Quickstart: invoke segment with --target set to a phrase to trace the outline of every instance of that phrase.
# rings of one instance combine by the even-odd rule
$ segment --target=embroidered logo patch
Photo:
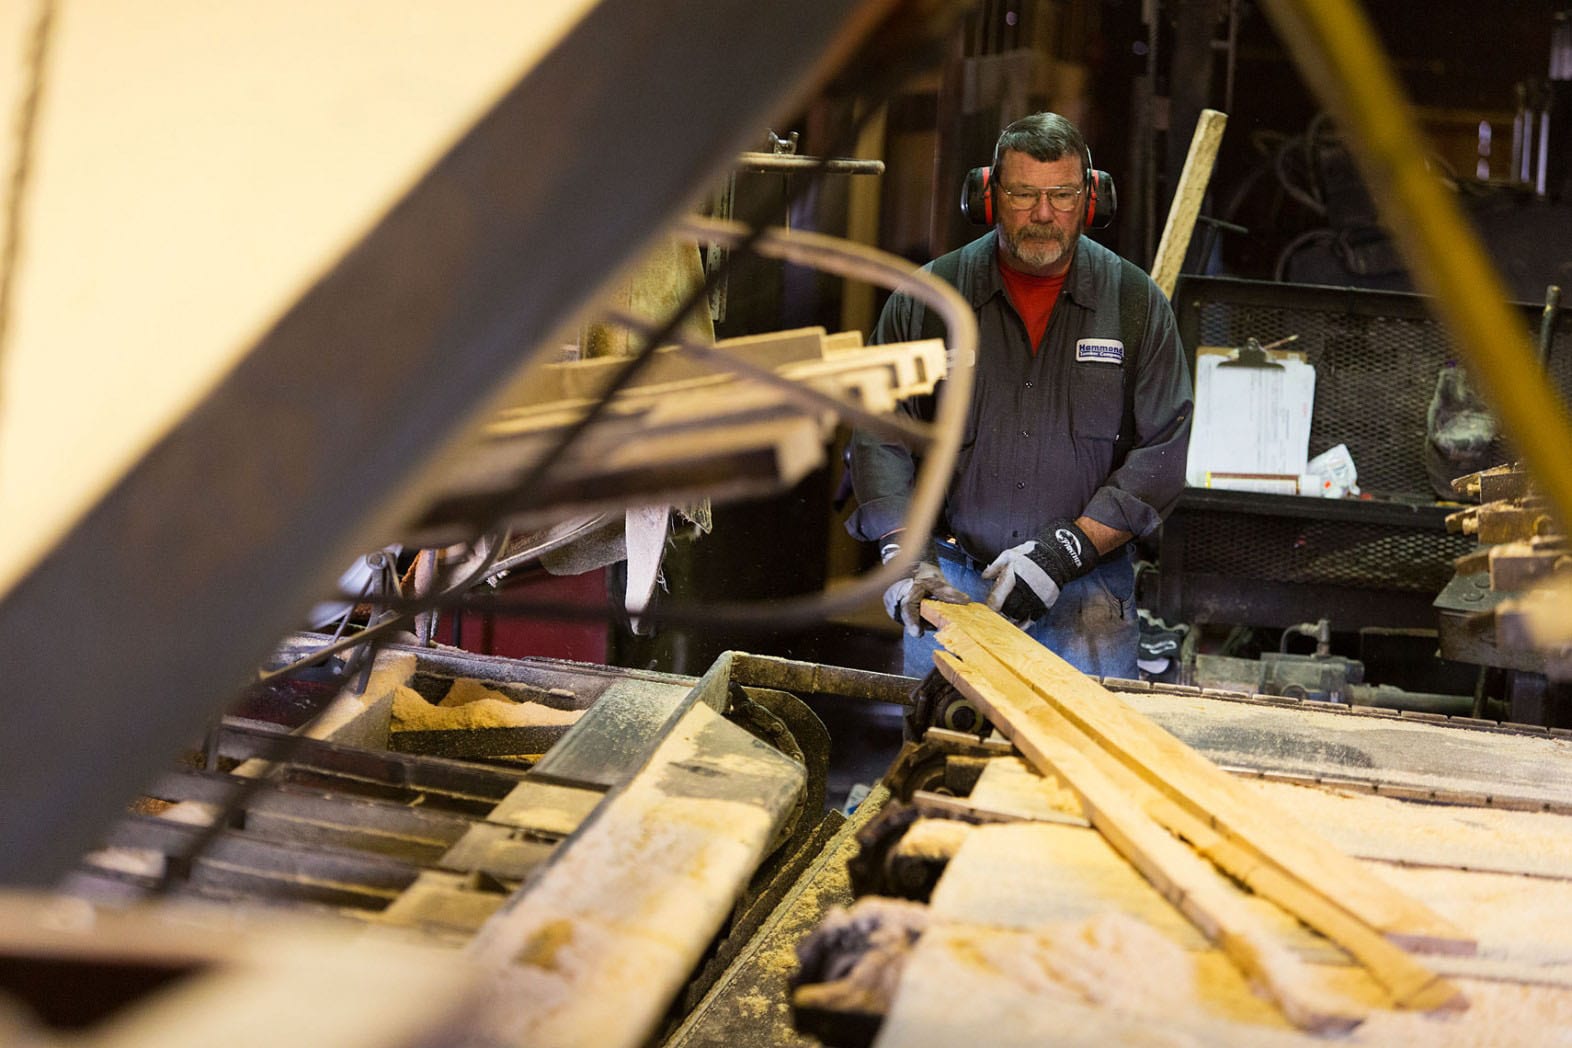
[[[1081,339],[1076,344],[1076,362],[1100,362],[1122,364],[1124,353],[1124,347],[1122,341],[1115,339]]]

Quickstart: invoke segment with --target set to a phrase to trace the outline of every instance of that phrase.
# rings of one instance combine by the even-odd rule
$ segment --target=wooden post
[[[1224,113],[1206,108],[1200,114],[1153,264],[1152,277],[1165,296],[1171,297],[1188,248],[1201,203],[1211,176],[1227,117]]]

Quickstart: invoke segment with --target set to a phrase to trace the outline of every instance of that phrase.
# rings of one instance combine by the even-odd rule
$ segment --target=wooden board
[[[890,412],[901,398],[928,392],[943,377],[946,364],[942,339],[864,347],[846,345],[858,332],[829,335],[817,327],[724,340],[712,346],[666,347],[658,350],[614,401],[613,410],[625,413],[685,396],[704,397],[739,382],[757,382],[760,376],[769,374],[828,392],[846,392],[869,411]],[[616,356],[547,364],[533,371],[510,392],[509,406],[486,425],[485,438],[492,439],[564,425],[601,397],[627,361]],[[783,398],[776,389],[766,402],[777,403]]]
[[[1052,801],[1063,789],[1055,779],[1032,770],[1017,756],[992,760],[969,797],[946,797],[933,811],[978,824],[948,866],[932,897],[931,912],[943,920],[1028,930],[1047,923],[1088,920],[1106,911],[1120,911],[1156,928],[1177,945],[1192,951],[1206,949],[1206,941],[1088,824],[1078,829],[1063,823]],[[1430,906],[1479,940],[1479,957],[1426,957],[1426,965],[1447,976],[1572,988],[1572,928],[1544,916],[1572,911],[1572,880],[1435,865],[1409,866],[1378,860],[1360,863],[1367,872]],[[1559,823],[1563,816],[1407,803],[1365,796],[1320,797],[1327,792],[1312,786],[1251,782],[1279,804],[1305,817],[1316,830],[1329,830],[1338,819],[1369,822],[1362,834],[1373,840],[1384,825],[1399,842],[1439,833],[1432,819],[1446,815],[1445,829],[1498,815],[1512,816],[1526,842],[1529,822]],[[1245,899],[1272,934],[1307,962],[1323,965],[1349,964],[1348,954],[1261,896],[1253,895]],[[975,807],[978,792],[994,773],[1008,785],[1008,805],[997,795],[979,811]],[[1382,806],[1366,814],[1356,805],[1380,800]],[[1355,803],[1354,815],[1338,805]],[[914,829],[936,820],[920,819]]]
[[[974,826],[935,887],[930,900],[931,913],[939,920],[1027,930],[1054,923],[1087,921],[1107,912],[1120,912],[1153,928],[1176,946],[1192,952],[1213,949],[1203,934],[1169,903],[1096,829],[1051,823],[1019,822]],[[1350,966],[1346,954],[1281,910],[1257,896],[1241,895],[1242,901],[1253,910],[1260,924],[1307,963]],[[1370,1001],[1386,1001],[1385,991],[1366,973]]]
[[[1228,116],[1216,110],[1202,109],[1198,121],[1157,251],[1152,271],[1153,279],[1166,296],[1172,297],[1180,269],[1184,261],[1203,198],[1208,186]]]
[[[1239,853],[1243,869],[1268,865],[1309,886],[1330,903],[1407,948],[1449,953],[1472,953],[1476,946],[1470,938],[1427,908],[1364,875],[1358,864],[1300,825],[1288,814],[1263,803],[1242,783],[1126,705],[1114,695],[981,604],[957,605],[927,602],[923,614],[942,626],[939,641],[965,659],[984,651],[998,657],[1011,679],[1061,714],[1103,750],[1202,823],[1225,835]]]
[[[466,953],[494,968],[495,1017],[483,1041],[496,1044],[638,1046],[648,1042],[675,996],[734,905],[740,889],[767,850],[777,825],[766,806],[746,800],[749,788],[768,789],[802,775],[793,762],[766,746],[715,756],[705,749],[707,736],[730,728],[711,707],[694,703],[628,786],[612,794],[523,890],[511,896],[473,939]],[[728,793],[714,786],[717,760],[724,760]],[[508,1003],[529,1000],[527,1010]]]
[[[1105,752],[1102,744],[1079,730],[1070,719],[1025,686],[1008,667],[959,628],[948,628],[940,640],[963,651],[969,660],[964,665],[946,651],[935,656],[941,672],[982,706],[994,722],[1041,768],[1034,752],[1045,738],[1070,749],[1131,798],[1145,814],[1188,842],[1198,853],[1258,893],[1270,899],[1348,951],[1387,988],[1398,1006],[1426,1010],[1463,1007],[1466,1003],[1455,987],[1364,923],[1343,911],[1314,886],[1307,885],[1281,866],[1261,861],[1224,831],[1180,805]],[[1415,902],[1387,889],[1389,893],[1416,907]],[[1354,860],[1344,860],[1358,870]]]
[[[1029,725],[1030,705],[1042,706],[1033,699],[1027,704],[968,671],[951,653],[940,651],[934,657],[942,673],[973,699],[1037,766],[1059,775],[1081,799],[1087,817],[1109,842],[1267,994],[1297,1027],[1324,1033],[1346,1032],[1363,1020],[1363,1012],[1314,992],[1300,971],[1300,963],[1265,930],[1234,891],[1207,864],[1156,824],[1123,789],[1071,745]]]
[[[1456,989],[1434,972],[1363,924],[1328,905],[1320,896],[1238,850],[1228,838],[1172,801],[1109,756],[1058,712],[1041,703],[1030,706],[1025,714],[1033,726],[1060,740],[1086,759],[1160,825],[1189,843],[1200,855],[1335,942],[1369,970],[1391,994],[1395,1005],[1422,1010],[1460,1007],[1463,1003]],[[987,652],[973,652],[972,671],[982,668],[991,679],[1007,678],[1007,670]]]
[[[1019,758],[1012,756],[988,760],[966,800],[968,804],[1002,814],[1011,814],[1019,818],[1053,821],[1090,826],[1072,792],[1054,788],[1054,780],[1045,778],[1030,768]]]
[[[985,1042],[992,1048],[1034,1048],[1038,1046],[1237,1046],[1241,1048],[1312,1048],[1401,1045],[1428,1048],[1479,1048],[1486,1045],[1562,1045],[1572,1024],[1572,993],[1561,987],[1524,987],[1501,982],[1470,981],[1466,987],[1473,1005],[1467,1013],[1443,1015],[1376,1009],[1367,1022],[1347,1036],[1330,1039],[1291,1030],[1215,950],[1177,954],[1151,937],[1123,936],[1104,918],[1076,922],[1102,950],[1071,951],[1067,960],[1060,945],[1069,935],[1057,928],[1031,930],[944,921],[926,932],[905,967],[897,992],[874,1048],[936,1048]],[[1358,970],[1311,964],[1310,971],[1329,986],[1358,995],[1358,988],[1345,983]]]
[[[528,377],[508,390],[506,410],[489,425],[489,429],[506,431],[527,426],[529,410],[566,402],[582,405],[600,398],[627,361],[621,357],[607,356],[542,365],[528,373]],[[734,376],[703,360],[674,347],[664,347],[656,351],[622,395],[627,397],[689,391],[734,380]],[[723,341],[715,347],[775,370],[789,364],[823,360],[825,333],[823,328],[812,327]]]
[[[1203,1010],[1187,998],[1198,982],[1196,955],[1162,950],[1155,957],[1137,941],[1127,941],[1099,965],[1091,950],[1074,960],[1093,959],[1093,965],[1065,963],[1062,938],[1048,933],[944,923],[925,932],[905,967],[897,994],[874,1048],[936,1048],[985,1042],[992,1048],[1033,1048],[1044,1045],[1102,1048],[1113,1045],[1159,1046],[1241,1044],[1260,1046],[1304,1044],[1282,1025],[1275,1026],[1267,1005],[1252,995],[1235,974],[1228,997],[1245,1015],[1231,1023],[1212,1009]]]

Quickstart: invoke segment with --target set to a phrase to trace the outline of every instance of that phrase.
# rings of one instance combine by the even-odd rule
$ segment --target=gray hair
[[[1014,121],[1003,130],[997,142],[991,167],[996,178],[1006,151],[1011,150],[1021,152],[1040,162],[1051,162],[1070,155],[1080,157],[1083,167],[1083,178],[1089,178],[1091,163],[1089,149],[1079,129],[1065,117],[1051,112],[1039,112]]]

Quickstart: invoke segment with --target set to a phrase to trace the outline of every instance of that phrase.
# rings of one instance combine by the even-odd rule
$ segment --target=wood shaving
[[[1080,817],[1085,815],[1079,798],[1055,776],[1045,776],[1018,757],[1004,757],[989,760],[970,796],[972,802],[995,811],[1018,813],[1027,817],[1039,817],[1056,813]]]
[[[518,703],[502,693],[473,682],[457,682],[439,706],[431,704],[413,688],[401,686],[394,693],[392,715],[392,731],[480,729],[484,728],[568,725],[575,723],[582,715],[583,710],[560,710],[534,703]],[[475,687],[458,688],[459,683],[469,683]]]
[[[953,857],[974,828],[971,824],[953,819],[920,818],[913,823],[901,839],[897,848],[900,854],[925,859],[947,859]]]

